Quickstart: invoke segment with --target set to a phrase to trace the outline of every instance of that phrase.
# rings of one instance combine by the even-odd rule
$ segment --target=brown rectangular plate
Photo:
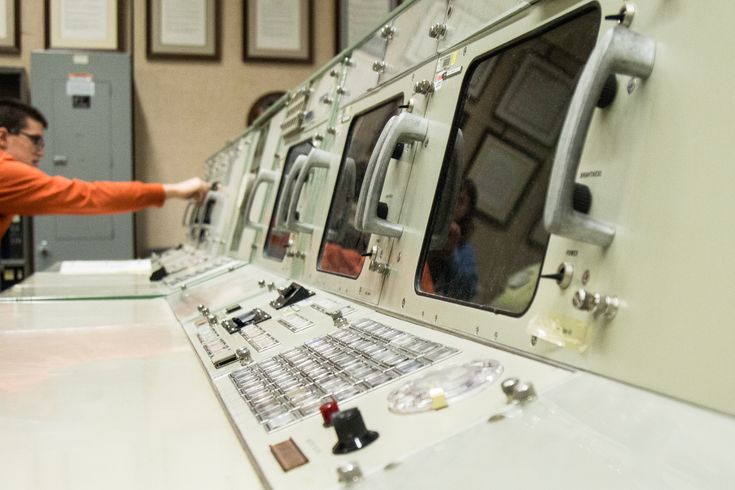
[[[279,464],[285,472],[305,464],[309,461],[296,444],[291,437],[289,439],[280,443],[270,446],[270,449]]]

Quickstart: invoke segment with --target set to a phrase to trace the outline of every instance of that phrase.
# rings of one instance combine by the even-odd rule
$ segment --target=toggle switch
[[[566,289],[571,283],[573,277],[574,271],[574,267],[570,262],[564,262],[557,267],[557,272],[552,274],[547,274],[541,275],[541,278],[548,279],[552,279],[556,281],[558,285],[561,289]]]

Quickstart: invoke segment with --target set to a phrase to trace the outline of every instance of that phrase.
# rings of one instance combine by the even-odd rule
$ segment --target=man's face
[[[44,128],[41,123],[30,118],[26,118],[26,126],[17,134],[11,134],[4,128],[0,128],[0,147],[12,156],[17,160],[37,167],[44,154],[44,145],[43,140]]]

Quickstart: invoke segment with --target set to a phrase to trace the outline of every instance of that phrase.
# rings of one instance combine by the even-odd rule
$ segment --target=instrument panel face
[[[222,183],[201,206],[186,210],[189,243],[160,255],[162,294],[186,335],[263,485],[275,489],[492,487],[541,488],[633,487],[730,488],[735,395],[732,386],[735,303],[731,302],[733,233],[730,104],[721,94],[730,93],[733,76],[715,49],[731,29],[735,3],[718,2],[718,10],[683,1],[676,9],[654,0],[633,11],[619,1],[423,0],[409,4],[331,68],[301,84],[284,105],[206,163],[205,177]],[[595,218],[616,230],[605,247],[560,227],[550,235],[544,220],[560,167],[571,168],[571,208],[582,221]],[[622,35],[624,60],[658,45],[652,73],[616,73],[617,85],[594,72]],[[153,352],[140,356],[141,328],[131,336],[134,360],[114,358],[119,366],[136,364],[132,392],[139,393],[141,373],[168,387],[188,384],[187,376],[171,381],[157,370],[180,375]],[[29,321],[43,340],[70,321],[46,328],[54,320],[41,302],[39,319],[31,315],[33,304],[4,308],[5,326]],[[577,138],[567,124],[588,119],[575,166],[557,162]],[[81,278],[37,275],[39,286],[74,290]],[[141,327],[161,309],[134,305],[127,327]],[[119,278],[84,278],[85,286],[107,295]],[[162,337],[169,355],[190,364],[190,352]],[[80,317],[83,325],[110,326],[110,311],[99,311],[99,322]],[[87,393],[87,375],[100,378],[97,357],[78,382]],[[60,310],[90,312],[89,304],[67,302]],[[608,91],[605,98],[590,92],[582,105],[580,86]],[[74,384],[65,374],[35,382]],[[698,75],[717,71],[703,91]],[[323,165],[307,169],[317,154]],[[39,414],[49,412],[44,394]],[[690,401],[706,410],[655,393]],[[118,299],[111,312],[125,307]]]
[[[214,302],[182,324],[242,439],[271,486],[278,488],[301,484],[317,489],[337,486],[336,468],[348,461],[357,461],[367,475],[405,457],[418,448],[441,440],[506,407],[506,397],[496,382],[499,372],[529,380],[540,390],[570,376],[570,372],[516,356],[388,316],[329,293],[312,289],[314,295],[282,309],[272,307],[275,298],[287,288],[274,284],[274,290],[262,285],[268,272],[252,264],[230,274],[239,283],[260,283],[255,292],[223,306],[216,282],[209,289],[200,284],[197,298],[206,304],[208,291]],[[414,383],[426,376],[443,381],[447,393],[444,404],[417,414],[393,413],[388,404],[388,395],[404,383]],[[325,404],[334,404],[345,414],[361,414],[369,432],[380,434],[363,449],[343,455],[333,453],[333,447],[339,444],[336,429],[323,426],[320,414]],[[456,375],[461,366],[482,361],[495,367],[494,374],[485,387],[454,398],[449,396],[465,379]],[[294,471],[284,471],[283,462],[272,448],[285,441],[309,461]],[[244,323],[234,331],[230,328],[238,318]],[[436,430],[421,430],[428,421]],[[228,351],[217,349],[223,340]],[[236,360],[218,364],[229,356]]]
[[[426,110],[427,97],[414,95],[414,81],[419,78],[432,78],[434,62],[422,66],[413,76],[397,79],[339,111],[334,148],[342,148],[339,171],[333,173],[326,187],[332,191],[330,205],[323,231],[320,242],[312,239],[312,247],[319,246],[318,251],[312,248],[312,254],[317,257],[315,270],[305,270],[305,277],[313,283],[338,294],[356,297],[363,301],[375,304],[379,299],[383,276],[370,268],[370,263],[379,263],[389,256],[392,242],[389,238],[365,232],[358,215],[361,195],[366,196],[375,191],[377,215],[395,222],[400,214],[417,144],[399,144],[390,151],[386,149],[381,185],[374,185],[380,179],[372,177],[374,171],[378,174],[378,156],[381,152],[383,141],[388,141],[392,117],[404,113],[419,116]]]
[[[335,71],[309,81],[309,90],[345,76],[333,126],[326,128],[334,139],[323,148],[341,155],[339,170],[326,172],[323,187],[311,189],[304,195],[331,197],[327,217],[317,206],[300,208],[314,219],[314,234],[286,234],[266,243],[262,265],[279,262],[278,273],[304,279],[314,286],[432,326],[493,342],[731,412],[732,395],[693,386],[681,387],[674,379],[658,380],[640,343],[668,346],[657,351],[657,361],[684,376],[678,357],[688,351],[690,337],[705,351],[711,348],[704,337],[692,334],[687,326],[699,322],[695,309],[676,301],[659,314],[640,305],[659,303],[659,289],[667,299],[677,295],[671,263],[686,263],[686,247],[672,246],[671,237],[693,249],[691,238],[704,228],[693,225],[705,221],[721,255],[726,255],[721,235],[712,235],[730,217],[703,209],[695,216],[681,202],[707,202],[704,186],[686,186],[679,195],[656,190],[656,206],[648,202],[652,189],[660,189],[652,173],[683,183],[704,180],[682,157],[671,157],[666,134],[687,138],[660,108],[687,99],[684,86],[673,89],[656,73],[680,70],[658,57],[653,62],[657,69],[639,76],[617,74],[618,88],[609,80],[603,84],[614,96],[609,106],[591,111],[587,142],[575,167],[571,209],[586,222],[605,222],[617,230],[607,247],[563,234],[549,235],[544,222],[558,150],[572,138],[563,138],[566,117],[591,59],[598,60],[612,31],[631,32],[646,46],[659,41],[678,45],[687,37],[684,17],[701,18],[706,14],[689,9],[666,30],[651,7],[635,12],[635,26],[602,22],[603,14],[620,10],[614,2],[453,1],[429,31],[439,34],[436,58],[421,66],[411,65],[408,75],[367,76],[366,60],[371,57],[387,66],[392,57],[412,54],[411,49],[395,49],[411,30],[433,16],[416,17],[444,2],[414,2],[354,49]],[[419,116],[428,127],[425,139],[395,147],[384,181],[368,174],[370,159],[381,152],[391,124],[385,122],[381,131],[355,131],[392,97],[400,97],[400,114]],[[369,195],[378,181],[377,207],[400,232],[382,235],[366,226],[368,216],[359,209],[361,195]],[[279,142],[274,159],[286,166],[299,129],[271,127]],[[722,109],[707,99],[706,109],[693,106],[684,111],[691,131]],[[720,165],[704,179],[714,188],[730,178]],[[705,151],[715,161],[723,160],[714,128]],[[659,218],[674,209],[688,218],[682,226]],[[312,104],[305,91],[294,99],[289,118],[297,117],[299,104]],[[728,279],[716,272],[713,276],[716,291],[727,290]],[[715,347],[723,371],[732,368],[720,344]],[[714,309],[727,318],[733,311],[723,300]],[[196,224],[207,220],[206,208],[191,214]],[[646,140],[660,145],[615,144]],[[679,171],[672,173],[664,162],[675,162]],[[722,269],[707,256],[708,269]],[[289,245],[299,260],[286,257]]]

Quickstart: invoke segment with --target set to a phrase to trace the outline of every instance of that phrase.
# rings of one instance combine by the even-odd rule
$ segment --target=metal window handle
[[[315,225],[300,221],[296,218],[297,208],[302,189],[310,171],[317,168],[330,169],[332,158],[332,154],[326,151],[314,148],[310,152],[302,169],[298,177],[292,196],[287,219],[287,227],[289,230],[311,234],[315,230]]]
[[[247,201],[244,214],[245,227],[249,227],[254,229],[261,230],[265,230],[265,225],[251,220],[250,216],[257,191],[260,185],[268,183],[274,186],[279,176],[277,172],[269,170],[260,170],[253,183],[252,189]]]
[[[369,186],[376,167],[377,160],[386,138],[396,121],[396,116],[392,116],[388,121],[381,132],[373,149],[363,178],[355,212],[355,227],[359,227],[365,207],[365,203],[367,198]]]
[[[191,209],[192,211],[194,205],[194,201],[188,201],[185,208],[184,213],[182,217],[182,226],[189,226],[191,223]]]
[[[289,230],[287,221],[288,217],[288,212],[291,201],[293,197],[293,188],[297,178],[301,172],[307,159],[307,155],[302,155],[298,155],[285,179],[280,201],[278,205],[275,223],[275,229],[285,231]]]
[[[622,26],[616,26],[606,33],[594,49],[581,75],[562,128],[553,164],[544,213],[544,223],[549,233],[604,247],[611,245],[615,234],[615,225],[592,218],[573,209],[573,196],[576,176],[586,137],[597,101],[609,75],[613,73],[633,76],[645,79],[652,73],[657,43]]]
[[[428,128],[428,119],[404,112],[394,117],[395,121],[389,130],[381,147],[375,164],[375,168],[368,186],[363,182],[361,193],[365,192],[364,207],[362,215],[357,217],[356,228],[361,231],[396,238],[401,236],[404,228],[402,224],[392,223],[378,216],[378,208],[382,191],[384,186],[388,168],[395,146],[399,143],[423,142],[427,136]]]

